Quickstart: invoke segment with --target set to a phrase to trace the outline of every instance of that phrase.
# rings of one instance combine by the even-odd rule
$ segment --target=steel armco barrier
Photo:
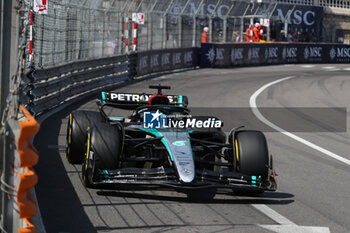
[[[135,65],[131,63],[137,59],[132,55],[126,55],[86,61],[82,61],[48,69],[38,70],[34,68],[26,77],[21,92],[21,103],[27,107],[34,116],[38,116],[48,110],[64,103],[69,100],[73,99],[87,92],[90,92],[103,87],[107,88],[116,84],[117,83],[131,79],[134,74]]]
[[[102,89],[109,89],[116,85],[124,81],[131,81],[137,76],[145,75],[177,69],[189,68],[198,66],[198,48],[189,48],[185,49],[176,49],[162,50],[138,53],[133,53],[126,55],[79,62],[48,69],[36,70],[34,67],[26,76],[20,91],[20,102],[36,117],[56,107],[85,94]],[[141,70],[138,68],[142,62],[151,67]]]

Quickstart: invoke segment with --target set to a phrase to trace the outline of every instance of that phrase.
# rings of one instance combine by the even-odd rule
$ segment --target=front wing
[[[244,175],[239,173],[227,172],[222,173],[210,171],[205,169],[201,170],[196,170],[196,177],[194,181],[190,183],[184,183],[179,180],[175,170],[171,168],[158,167],[160,168],[149,169],[133,168],[125,168],[113,170],[104,170],[100,171],[95,175],[93,183],[95,185],[108,184],[117,184],[161,186],[179,190],[194,189],[219,188],[225,188],[237,190],[264,191],[274,191],[278,188],[275,180],[264,181],[261,177]]]

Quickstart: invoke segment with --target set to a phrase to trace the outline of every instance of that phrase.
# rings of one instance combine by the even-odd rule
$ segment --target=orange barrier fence
[[[38,177],[35,173],[32,167],[36,165],[38,161],[39,157],[39,153],[30,142],[30,139],[36,135],[40,129],[40,125],[29,112],[26,108],[21,105],[20,104],[20,108],[28,121],[20,121],[20,133],[17,145],[20,161],[20,167],[25,169],[26,173],[19,173],[20,178],[19,183],[17,194],[17,201],[19,209],[19,217],[23,219],[27,226],[23,228],[18,229],[18,233],[35,233],[36,229],[34,225],[30,219],[35,216],[38,206],[29,190],[38,183]]]

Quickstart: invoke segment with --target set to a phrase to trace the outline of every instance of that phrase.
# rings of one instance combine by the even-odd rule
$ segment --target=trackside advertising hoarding
[[[137,76],[153,73],[173,70],[198,66],[198,54],[199,48],[183,48],[179,49],[155,50],[153,50],[142,52],[137,53]]]
[[[286,30],[284,23],[286,20],[288,23],[288,32],[294,32],[295,36],[301,39],[307,37],[314,38],[316,42],[320,40],[318,39],[322,36],[323,14],[323,7],[300,5],[295,5],[295,8],[293,9],[290,4],[284,4],[278,3],[275,9],[266,8],[266,12],[262,6],[259,13],[264,14],[270,15],[272,10],[274,9],[271,19],[271,33],[276,35],[276,40],[280,35],[282,30]]]
[[[259,65],[289,64],[302,63],[350,63],[350,45],[328,44],[293,43],[242,43],[220,44],[206,43],[201,45],[200,54],[200,68],[210,67],[212,68]]]

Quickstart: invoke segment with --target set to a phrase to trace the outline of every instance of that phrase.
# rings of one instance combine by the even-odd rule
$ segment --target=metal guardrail
[[[123,81],[131,79],[135,75],[136,59],[135,54],[125,55],[78,62],[60,66],[54,68],[39,70],[33,68],[31,72],[26,75],[21,91],[21,103],[25,105],[35,117],[67,101],[75,98],[87,92],[89,92],[97,88],[107,87]]]
[[[185,49],[174,49],[150,51],[125,55],[78,62],[59,66],[54,68],[37,70],[33,67],[23,80],[20,92],[20,102],[36,117],[60,105],[92,91],[104,88],[110,88],[121,82],[133,80],[137,76],[142,76],[154,73],[186,68],[194,67],[199,65],[198,56],[198,48],[187,48]],[[145,63],[147,67],[144,67]]]

